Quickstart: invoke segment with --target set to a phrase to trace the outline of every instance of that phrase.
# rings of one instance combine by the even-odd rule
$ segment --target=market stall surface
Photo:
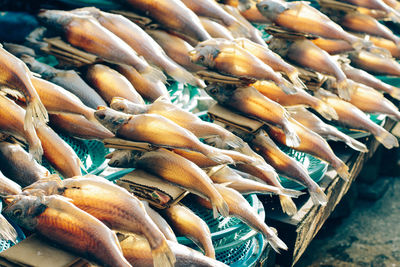
[[[311,266],[370,266],[374,267],[383,266],[400,266],[400,177],[394,178],[382,178],[380,181],[389,180],[389,188],[382,198],[375,202],[360,200],[356,203],[356,207],[349,217],[345,218],[342,222],[329,224],[330,229],[324,229],[309,246],[300,261],[295,265],[296,267]]]

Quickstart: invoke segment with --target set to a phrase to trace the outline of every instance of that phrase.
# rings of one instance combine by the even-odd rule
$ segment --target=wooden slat
[[[366,143],[369,149],[369,153],[361,153],[348,149],[337,152],[338,156],[349,166],[350,172],[350,177],[347,182],[339,178],[335,170],[329,169],[319,184],[329,199],[327,205],[323,207],[314,205],[309,197],[301,198],[297,201],[295,201],[298,206],[298,212],[292,218],[282,213],[278,203],[270,204],[265,205],[266,209],[266,220],[268,224],[276,228],[280,237],[288,245],[289,250],[277,256],[277,262],[282,266],[293,266],[299,259],[322,226],[346,193],[360,172],[363,166],[373,155],[380,145],[375,138],[369,136]],[[389,119],[385,123],[384,127],[389,130],[395,128],[395,122]],[[276,198],[273,202],[278,202]]]

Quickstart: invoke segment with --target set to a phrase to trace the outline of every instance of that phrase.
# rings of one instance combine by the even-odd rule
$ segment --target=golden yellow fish
[[[177,204],[170,207],[164,211],[166,217],[173,227],[177,234],[185,236],[191,240],[199,247],[204,251],[205,255],[215,260],[215,252],[211,237],[211,233],[207,224],[198,216],[192,211],[188,208],[179,204]]]
[[[67,200],[58,196],[30,196],[19,195],[7,197],[5,200],[8,205],[4,212],[7,216],[25,228],[39,233],[62,247],[72,251],[90,260],[93,260],[102,266],[113,267],[127,267],[131,266],[123,255],[116,235],[100,221],[91,215],[83,211],[75,206]]]

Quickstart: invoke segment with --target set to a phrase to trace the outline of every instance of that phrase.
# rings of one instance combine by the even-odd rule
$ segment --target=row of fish
[[[283,211],[292,216],[298,210],[292,199],[302,192],[282,188],[278,174],[306,186],[314,203],[324,205],[327,201],[325,194],[300,163],[283,152],[276,143],[310,154],[329,163],[343,179],[349,179],[348,167],[335,154],[326,140],[342,141],[355,150],[368,152],[365,145],[341,132],[325,121],[372,133],[387,149],[398,145],[398,140],[382,127],[373,123],[365,113],[380,113],[399,119],[400,112],[382,93],[399,98],[399,88],[384,83],[367,72],[400,76],[398,63],[391,57],[398,57],[398,39],[390,30],[368,15],[375,14],[398,21],[397,4],[374,0],[360,2],[346,1],[349,5],[359,6],[356,11],[340,16],[342,11],[321,8],[328,16],[304,2],[262,1],[224,1],[220,4],[213,0],[192,1],[188,0],[127,0],[128,8],[151,20],[151,24],[143,25],[122,16],[90,7],[68,11],[44,10],[37,15],[43,24],[73,46],[97,56],[103,61],[77,69],[61,70],[36,61],[35,57],[44,52],[31,44],[43,43],[42,37],[29,36],[26,45],[34,49],[6,43],[0,53],[3,58],[1,85],[7,97],[0,96],[4,108],[0,116],[0,130],[8,141],[0,142],[0,156],[5,164],[0,170],[18,185],[4,177],[2,196],[8,205],[4,212],[25,228],[36,231],[57,243],[104,266],[173,266],[199,265],[204,266],[224,266],[216,261],[210,233],[206,224],[188,208],[178,204],[158,213],[123,189],[99,177],[82,176],[81,164],[76,154],[52,129],[80,138],[100,140],[114,138],[152,144],[152,151],[116,150],[108,155],[110,167],[134,167],[191,192],[196,203],[213,211],[214,216],[235,216],[263,235],[276,251],[288,248],[258,216],[241,194],[278,194]],[[166,75],[179,82],[202,88],[220,104],[232,111],[264,123],[262,129],[255,134],[233,133],[216,124],[203,121],[193,114],[172,104],[166,86]],[[262,39],[261,34],[250,22],[275,24],[283,33],[276,31],[267,43]],[[186,236],[199,246],[206,256],[176,243],[175,233]],[[66,180],[49,175],[48,171],[31,158],[30,154],[40,161],[41,153]],[[110,229],[132,234],[118,239]],[[318,89],[311,88],[313,78],[318,80]],[[45,126],[48,111],[51,128]],[[20,144],[28,144],[29,154]],[[314,110],[322,119],[303,107]]]

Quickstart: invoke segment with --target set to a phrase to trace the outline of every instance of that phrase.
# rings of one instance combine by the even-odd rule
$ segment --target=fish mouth
[[[191,62],[194,63],[198,60],[198,51],[194,50],[192,50],[188,52]]]
[[[8,207],[9,206],[16,201],[19,197],[20,196],[14,195],[10,195],[3,197],[3,201],[7,204]],[[7,209],[9,207],[5,208]]]
[[[107,110],[107,107],[103,106],[98,106],[96,112],[95,110],[94,114],[97,120],[104,120],[106,117],[105,111]]]
[[[98,106],[97,108],[98,112],[100,110],[105,110],[108,108],[104,106]]]
[[[110,106],[117,102],[119,102],[125,100],[124,98],[120,97],[113,97],[110,103]]]
[[[119,111],[124,112],[124,111],[127,107],[126,103],[124,98],[120,97],[113,97],[110,103],[110,107],[115,110]]]

